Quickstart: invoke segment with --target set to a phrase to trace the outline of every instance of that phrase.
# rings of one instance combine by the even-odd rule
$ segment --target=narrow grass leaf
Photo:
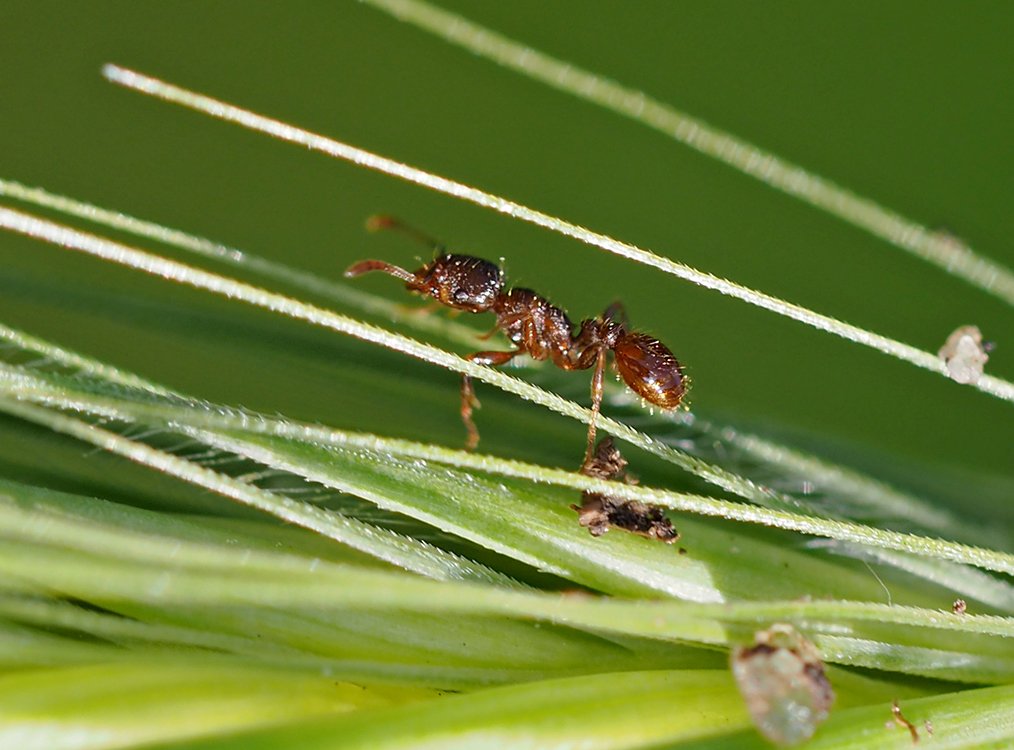
[[[375,8],[505,68],[638,122],[764,183],[824,211],[926,261],[1014,306],[1014,271],[979,254],[957,238],[922,225],[788,161],[637,90],[554,57],[423,0],[361,0]]]
[[[200,429],[256,432],[348,449],[355,448],[413,459],[421,459],[579,490],[590,490],[686,512],[763,525],[967,564],[1002,573],[1014,574],[1014,556],[1002,552],[936,539],[890,531],[848,522],[821,518],[696,495],[683,494],[595,479],[576,473],[456,450],[371,435],[362,435],[241,413],[221,415],[220,409],[148,404],[87,394],[65,382],[55,385],[38,375],[31,375],[3,367],[0,371],[0,389],[10,396],[88,412],[97,416],[146,422],[156,419],[168,425],[181,424]]]
[[[108,431],[45,409],[0,400],[0,410],[47,426],[57,431],[69,434],[140,463],[256,508],[288,522],[297,524],[390,563],[427,576],[439,578],[458,578],[513,585],[509,578],[480,564],[469,561],[416,539],[397,534],[282,495],[265,491],[254,486],[136,441],[127,439]]]
[[[491,209],[515,218],[541,226],[621,256],[650,266],[705,287],[874,349],[940,375],[948,376],[947,367],[940,358],[928,352],[713,275],[494,195],[415,168],[347,144],[306,131],[110,63],[103,68],[104,75],[114,83],[280,139],[296,143],[312,149]],[[1014,384],[1000,378],[986,375],[969,386],[1004,400],[1014,402]],[[17,224],[0,213],[0,221],[13,229]]]
[[[367,688],[318,676],[260,668],[207,666],[192,658],[173,665],[164,662],[79,666],[0,675],[0,746],[25,750],[92,750],[130,747],[156,740],[164,741],[300,721],[410,701],[433,695],[417,689]]]

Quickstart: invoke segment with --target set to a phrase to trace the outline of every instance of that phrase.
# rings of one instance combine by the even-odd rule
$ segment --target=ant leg
[[[603,380],[607,349],[603,347],[599,349],[597,356],[591,384],[592,408],[592,415],[589,425],[586,450],[584,458],[583,465],[587,465],[592,456],[597,427],[597,419],[600,412],[603,395]]]
[[[421,307],[410,304],[398,304],[397,309],[407,315],[412,315],[420,317],[426,317],[439,311],[444,307],[439,301],[434,301]]]
[[[368,217],[366,224],[367,228],[370,232],[388,229],[398,231],[427,246],[438,252],[442,252],[444,248],[442,244],[432,237],[392,216],[379,214]]]
[[[626,328],[629,328],[629,319],[626,312],[625,307],[621,301],[617,300],[610,304],[602,315],[603,319],[619,323]]]
[[[495,334],[501,330],[498,324],[487,332],[478,336],[478,340],[484,341],[489,339]]]
[[[411,285],[418,285],[419,281],[416,275],[384,261],[376,260],[363,260],[352,265],[344,272],[344,276],[348,278],[356,277],[366,273],[378,271],[391,275]]]
[[[461,416],[467,430],[466,449],[473,450],[477,447],[479,440],[479,433],[472,418],[473,410],[481,406],[475,395],[471,377],[466,374],[462,377],[461,392]],[[521,349],[507,352],[497,351],[484,351],[471,354],[465,358],[470,361],[486,365],[500,365],[509,361],[514,357],[522,353]]]

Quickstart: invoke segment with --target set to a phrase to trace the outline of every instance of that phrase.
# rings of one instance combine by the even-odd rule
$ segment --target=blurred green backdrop
[[[5,2],[0,6],[0,175],[205,236],[332,278],[359,257],[381,257],[407,265],[426,252],[396,237],[366,235],[362,220],[378,210],[398,214],[465,252],[505,260],[510,279],[537,288],[579,318],[595,314],[614,298],[624,299],[634,323],[664,339],[692,371],[694,409],[863,461],[877,454],[913,466],[927,464],[995,479],[999,497],[1009,489],[1014,432],[1011,405],[873,352],[536,228],[115,88],[98,75],[103,62],[116,62],[502,195],[933,352],[956,326],[973,322],[1000,344],[987,369],[1014,378],[1012,310],[941,271],[635,124],[486,63],[355,2]],[[946,227],[988,256],[1013,266],[1014,111],[1009,106],[1014,5],[982,3],[537,2],[445,2],[441,4],[548,52],[638,88],[933,227]],[[462,441],[455,376],[413,361],[14,236],[0,235],[0,319],[200,396],[300,418],[454,445]],[[517,432],[549,424],[562,435],[559,453],[524,457],[571,465],[579,454],[583,428],[481,386],[483,449],[517,453]],[[60,472],[12,455],[26,428],[4,423],[7,472],[31,478]],[[402,377],[424,382],[430,398],[399,401],[396,390]],[[412,303],[389,278],[367,278],[360,287]],[[362,363],[360,377],[328,370],[338,358]],[[588,379],[574,374],[570,397],[584,397]]]

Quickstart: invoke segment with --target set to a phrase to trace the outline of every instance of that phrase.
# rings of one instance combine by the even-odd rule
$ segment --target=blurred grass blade
[[[662,600],[637,601],[494,587],[471,582],[439,581],[412,576],[398,570],[354,565],[274,549],[237,546],[233,530],[207,534],[194,522],[163,523],[163,514],[4,481],[0,486],[0,536],[10,541],[81,553],[78,559],[111,560],[131,563],[123,568],[123,581],[142,567],[153,573],[197,571],[208,575],[209,586],[194,586],[200,579],[171,580],[158,589],[133,590],[117,582],[118,578],[89,580],[73,569],[65,571],[96,591],[115,590],[143,601],[185,602],[201,600],[309,608],[403,608],[422,612],[543,617],[633,635],[654,637],[674,636],[674,623],[693,618],[730,623],[760,623],[781,618],[827,624],[829,633],[846,621],[901,625],[957,634],[970,643],[975,635],[1014,637],[1014,618],[971,614],[959,615],[938,610],[867,602],[828,600],[745,601],[708,604]],[[33,573],[46,577],[51,572],[41,568]],[[711,636],[723,638],[721,631],[711,629]],[[158,566],[171,560],[171,570]]]
[[[236,736],[158,745],[167,749],[218,750],[299,747],[305,750],[370,747],[387,749],[432,747],[444,750],[472,750],[478,747],[537,747],[541,750],[569,750],[575,746],[592,750],[622,750],[638,748],[767,748],[771,746],[752,729],[739,696],[726,671],[648,672],[590,676],[508,687],[388,709],[243,733]],[[1014,733],[1014,687],[998,687],[905,700],[904,712],[927,735],[923,722],[932,721],[932,746],[942,748],[1003,747]],[[909,733],[891,722],[891,704],[887,701],[835,711],[806,747],[841,750],[863,747],[910,749],[913,743]]]
[[[168,741],[293,722],[413,701],[432,696],[432,692],[402,688],[366,688],[320,676],[245,666],[210,666],[191,656],[174,664],[163,661],[95,665],[0,674],[0,747],[22,750],[83,750],[130,747],[154,741]]]
[[[279,494],[268,492],[250,484],[170,454],[58,413],[25,404],[14,403],[0,399],[0,410],[74,436],[142,464],[222,495],[318,533],[397,566],[434,578],[472,580],[505,585],[516,585],[507,577],[483,565],[465,559],[416,539],[358,521]]]
[[[685,446],[688,434],[695,440],[692,445],[711,448],[706,457],[699,448],[689,452],[716,465],[729,464],[728,453],[738,454],[776,469],[783,479],[793,478],[810,489],[804,494],[754,492],[748,499],[773,507],[804,507],[819,515],[828,515],[826,508],[819,510],[813,498],[817,493],[833,499],[837,517],[855,519],[860,508],[875,517],[896,517],[904,520],[914,531],[945,536],[982,545],[1003,546],[1011,540],[1000,530],[969,522],[944,509],[857,472],[726,425],[714,424],[694,414],[649,411],[624,387],[611,381],[605,383],[610,403],[637,410],[642,416],[643,431],[672,445],[674,439],[657,434],[675,424],[686,434],[679,440]],[[210,240],[8,180],[0,179],[0,194],[163,243],[205,257],[216,259],[357,309],[368,314],[382,315],[401,324],[472,348],[477,345],[477,331],[450,318],[418,314],[385,298],[361,291],[339,281],[329,280]],[[23,348],[30,348],[73,367],[84,369],[85,358],[69,353],[61,353],[58,347],[0,325],[0,336]],[[90,371],[128,385],[144,388],[144,384],[113,371],[101,363],[95,363]],[[525,359],[521,364],[538,373],[547,374],[541,364]],[[737,473],[748,476],[747,467],[739,467]]]
[[[211,240],[49,192],[39,187],[29,187],[15,181],[0,178],[0,195],[54,210],[104,226],[173,246],[197,255],[251,271],[341,304],[354,307],[367,313],[382,316],[411,325],[419,330],[468,345],[475,343],[475,333],[466,327],[438,316],[420,316],[389,300],[360,290],[348,284],[324,278]]]
[[[1007,642],[1014,632],[1011,618],[952,614],[924,609],[842,601],[768,601],[718,605],[614,600],[509,590],[471,583],[430,581],[397,571],[384,571],[267,550],[251,550],[134,528],[145,512],[90,503],[49,491],[6,485],[0,493],[0,563],[10,580],[27,582],[49,591],[176,627],[157,631],[172,644],[200,645],[172,633],[181,626],[229,636],[212,638],[218,648],[275,663],[291,649],[333,658],[348,654],[369,655],[371,638],[380,637],[386,660],[407,659],[438,649],[442,665],[558,669],[612,669],[648,659],[657,664],[688,661],[684,651],[643,653],[566,630],[531,627],[494,618],[534,618],[600,633],[720,646],[749,638],[753,628],[765,622],[785,620],[798,623],[815,640],[828,661],[973,682],[1004,682],[1014,673]],[[65,612],[57,622],[115,641],[131,635],[140,625],[115,624]],[[406,643],[405,628],[441,622]],[[368,629],[354,615],[359,610],[377,613]],[[462,643],[490,642],[478,652],[458,651]],[[250,650],[243,642],[251,635],[263,640],[263,649]],[[7,611],[17,617],[17,606],[6,604]],[[22,618],[32,622],[33,616],[22,607]]]
[[[243,413],[221,414],[221,407],[202,407],[193,402],[178,406],[91,395],[54,376],[31,375],[6,367],[0,367],[0,388],[9,397],[86,411],[98,416],[144,423],[160,423],[172,430],[174,425],[217,431],[259,432],[274,437],[293,438],[304,443],[299,460],[281,465],[289,471],[305,468],[313,442],[339,449],[360,449],[372,452],[372,460],[381,463],[394,456],[445,463],[461,469],[476,470],[583,491],[589,490],[686,512],[763,525],[971,565],[1003,573],[1014,574],[1014,555],[948,541],[895,532],[849,522],[805,515],[706,497],[600,480],[572,472],[402,440],[346,432]]]
[[[948,376],[947,367],[939,357],[917,348],[685,265],[475,188],[435,175],[341,142],[312,133],[110,63],[103,68],[104,75],[114,83],[286,141],[294,142],[312,149],[491,209],[518,219],[542,226],[629,259],[637,261],[705,287],[874,349],[938,374]],[[994,376],[983,376],[969,386],[1007,401],[1014,402],[1014,384]],[[7,226],[13,228],[18,225],[8,217]]]
[[[927,747],[952,749],[995,748],[1009,747],[1014,737],[1014,686],[1007,686],[965,691],[903,701],[901,707],[906,718],[914,724]],[[843,750],[847,748],[870,747],[903,750],[911,750],[913,743],[910,733],[892,722],[891,706],[886,703],[834,712],[807,747],[816,750]],[[756,737],[738,747],[765,747]]]
[[[591,410],[493,368],[479,365],[439,348],[322,308],[223,276],[212,273],[23,213],[0,207],[0,225],[30,236],[184,284],[212,292],[340,333],[352,336],[478,379],[569,417],[588,423],[592,417]],[[600,414],[597,420],[598,428],[664,459],[727,491],[758,502],[779,500],[772,491],[722,468],[688,455]]]
[[[952,235],[926,227],[731,134],[676,109],[642,92],[558,59],[423,0],[361,0],[375,8],[505,68],[638,122],[787,194],[797,198],[926,261],[1014,306],[1014,272],[1001,264],[980,255]]]
[[[64,633],[78,631],[77,638],[56,643],[55,662],[39,660],[38,649],[24,655],[24,663],[67,663],[67,651],[85,635],[129,650],[104,654],[105,659],[124,660],[128,654],[167,657],[166,647],[259,662],[302,671],[327,670],[350,678],[460,687],[642,665],[699,666],[716,663],[712,654],[678,644],[651,649],[621,636],[605,638],[567,628],[513,621],[509,609],[468,604],[465,611],[453,612],[457,589],[414,589],[409,582],[424,580],[395,570],[376,578],[379,570],[297,553],[238,546],[230,533],[195,535],[187,524],[167,533],[160,514],[7,482],[0,487],[0,560],[6,579],[28,589],[0,602],[0,616]],[[64,602],[32,602],[24,596],[44,597],[55,594],[102,607],[100,613],[71,606]],[[462,594],[504,589],[476,585]],[[412,599],[413,592],[424,594],[429,604]],[[442,602],[444,592],[452,597],[449,605]]]
[[[445,748],[508,747],[570,748],[576,745],[589,750],[656,746],[681,740],[712,736],[724,731],[749,725],[736,693],[724,671],[654,672],[600,675],[497,689],[427,704],[429,711],[406,709],[359,716],[357,721],[340,724],[320,722],[300,733],[305,747],[379,747],[392,748],[429,746]],[[265,747],[286,745],[285,731],[273,737],[239,737],[231,746]]]
[[[854,549],[851,554],[902,569],[943,586],[970,601],[976,601],[1006,612],[1014,611],[1014,587],[967,566],[922,558],[884,550],[877,550],[860,545],[851,545]],[[124,372],[67,351],[57,346],[0,325],[0,336],[20,348],[44,355],[47,359],[81,372],[124,385],[141,388],[155,393],[168,394],[165,389]],[[349,485],[347,478],[328,472],[330,486],[371,498],[375,503],[379,497],[373,492]],[[230,410],[219,406],[212,410],[223,415]],[[552,569],[547,560],[539,563],[545,569]],[[297,463],[297,474],[307,468]],[[244,424],[255,416],[246,414]]]

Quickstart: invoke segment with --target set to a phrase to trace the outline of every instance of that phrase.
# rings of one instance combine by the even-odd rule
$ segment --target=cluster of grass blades
[[[415,313],[393,294],[387,298],[195,235],[0,178],[2,238],[49,252],[40,242],[90,256],[157,287],[183,291],[202,329],[182,320],[194,347],[229,347],[240,337],[253,353],[236,352],[235,365],[270,380],[279,367],[266,343],[285,338],[301,376],[378,405],[374,421],[333,423],[251,407],[198,388],[162,384],[73,345],[0,323],[0,748],[479,748],[764,748],[729,669],[729,651],[775,623],[790,623],[816,645],[836,695],[835,705],[807,748],[910,747],[914,738],[891,718],[893,702],[932,747],[1003,747],[1014,741],[1014,545],[1003,515],[963,512],[960,504],[702,412],[650,413],[614,383],[598,429],[617,438],[641,479],[638,485],[605,482],[573,471],[581,433],[552,413],[587,423],[582,383],[530,362],[513,375],[464,360],[480,333],[463,320]],[[1011,271],[898,215],[650,99],[415,0],[368,0],[374,5],[496,61],[642,122],[941,266],[1006,303],[1012,301]],[[947,372],[934,354],[572,224],[519,203],[111,64],[104,75],[117,84],[519,218],[938,374]],[[453,403],[453,380],[461,372],[530,404],[472,454],[440,439],[430,416]],[[616,530],[598,539],[579,526],[571,505],[586,490],[665,507],[682,535],[672,547]],[[1002,412],[1014,398],[1014,383],[990,374],[971,385]],[[989,479],[963,478],[960,490],[978,512],[997,494]],[[175,302],[117,310],[151,316],[147,325],[171,325]],[[257,312],[237,325],[230,316],[243,305]]]

